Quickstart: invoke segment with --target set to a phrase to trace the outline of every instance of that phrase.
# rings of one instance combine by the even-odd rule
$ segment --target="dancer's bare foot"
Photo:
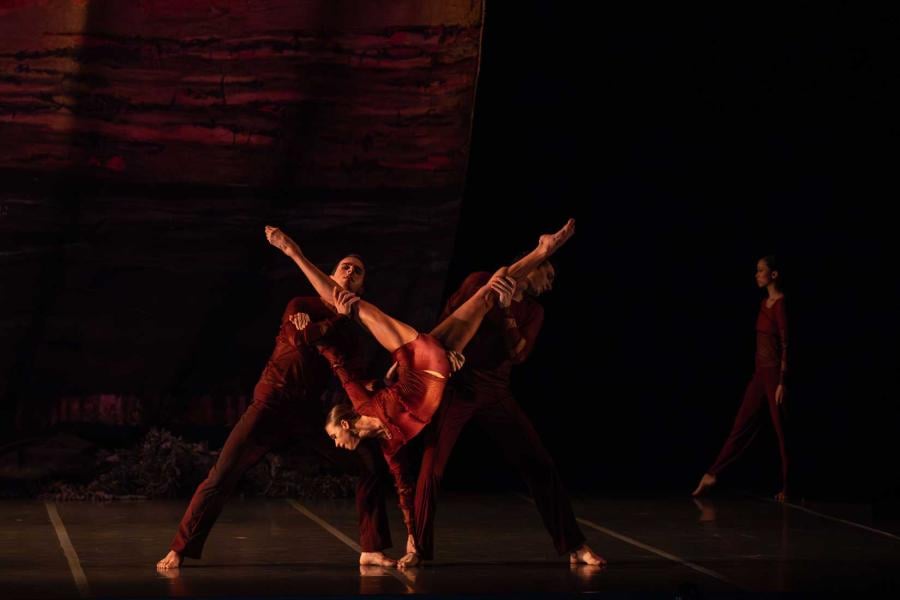
[[[359,569],[360,575],[364,577],[390,577],[392,572],[386,568],[381,566],[367,565],[360,564]]]
[[[698,484],[696,489],[692,492],[692,496],[696,497],[704,494],[711,488],[716,484],[717,480],[716,476],[708,473],[705,473]]]
[[[406,555],[397,561],[397,568],[401,570],[418,566],[423,562],[418,552],[414,537],[411,533],[407,538],[406,551]]]
[[[584,582],[587,583],[591,582],[597,576],[605,571],[605,565],[590,565],[582,563],[570,563],[570,572]]]
[[[586,543],[570,554],[570,564],[584,564],[596,566],[603,566],[607,564],[606,560],[592,551],[588,545]]]
[[[703,523],[708,522],[712,522],[716,520],[716,513],[715,508],[709,499],[694,498],[693,501],[695,505],[700,511],[699,522]]]
[[[362,566],[369,566],[392,567],[396,566],[396,561],[388,557],[382,552],[361,552],[359,560],[359,564]]]
[[[157,568],[157,573],[159,577],[169,580],[173,583],[180,581],[181,574],[180,568],[166,569],[161,568]],[[182,593],[177,595],[183,595]]]
[[[268,242],[275,247],[279,249],[286,254],[296,253],[297,255],[301,254],[299,247],[290,237],[277,227],[269,226],[265,226],[265,234]]]
[[[788,502],[788,496],[787,489],[783,489],[777,493],[774,498],[776,502],[781,503]]]
[[[184,560],[182,555],[171,549],[168,554],[156,564],[157,570],[179,569]]]
[[[403,570],[419,566],[423,562],[419,554],[415,552],[408,552],[406,555],[397,561],[397,569]]]
[[[560,230],[553,234],[545,234],[540,236],[539,240],[538,247],[544,254],[548,258],[558,250],[575,232],[575,220],[570,218],[564,226]]]

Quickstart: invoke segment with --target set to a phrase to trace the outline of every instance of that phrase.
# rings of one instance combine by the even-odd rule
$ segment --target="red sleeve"
[[[776,303],[775,318],[780,344],[780,352],[781,356],[780,365],[780,376],[779,383],[784,385],[788,372],[788,361],[787,357],[788,351],[788,327],[785,300],[782,298],[781,302]]]
[[[282,320],[282,327],[290,344],[295,347],[308,346],[314,344],[329,334],[333,328],[344,321],[349,321],[348,316],[332,313],[328,318],[312,321],[302,330],[298,331],[288,319],[292,315],[299,312],[309,314],[312,320],[318,309],[321,310],[321,306],[313,306],[311,300],[307,298],[294,298],[286,308]]]
[[[355,409],[357,409],[363,404],[369,401],[373,393],[366,389],[365,385],[371,381],[360,379],[358,374],[348,364],[347,357],[337,348],[332,346],[318,345],[318,349],[320,353],[328,362],[333,372],[337,376]]]
[[[383,453],[394,480],[398,498],[398,502],[408,533],[414,536],[414,512],[415,484],[409,464],[406,447],[404,446],[393,454]]]
[[[504,309],[496,306],[490,310],[484,320],[490,320],[503,339],[508,359],[514,364],[519,364],[525,361],[531,353],[543,323],[544,308],[536,301],[522,300],[526,303],[520,311],[509,308]]]
[[[535,303],[521,323],[517,322],[515,318],[511,316],[504,331],[507,347],[513,364],[519,364],[525,361],[530,354],[541,329],[544,317],[543,307]],[[524,345],[521,344],[524,339]]]

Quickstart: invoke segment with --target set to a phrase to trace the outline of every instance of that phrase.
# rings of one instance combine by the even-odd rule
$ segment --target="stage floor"
[[[208,541],[203,561],[187,560],[181,570],[165,576],[156,571],[155,562],[164,555],[187,501],[156,501],[104,504],[0,501],[0,588],[3,598],[27,600],[41,598],[269,597],[426,594],[433,595],[508,595],[553,596],[641,592],[668,597],[721,597],[759,592],[864,593],[867,597],[900,593],[900,536],[857,522],[749,497],[718,497],[698,503],[689,497],[625,498],[575,497],[575,510],[590,545],[610,562],[606,568],[573,567],[555,553],[534,507],[526,496],[448,494],[441,502],[437,525],[437,560],[410,572],[357,566],[355,509],[352,501],[235,500],[228,505]],[[395,548],[406,540],[398,510],[391,514]]]

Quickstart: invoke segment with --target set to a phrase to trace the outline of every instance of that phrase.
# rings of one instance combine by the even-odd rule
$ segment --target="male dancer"
[[[529,419],[519,406],[510,390],[510,374],[513,366],[522,363],[528,358],[543,323],[543,308],[536,298],[552,288],[555,271],[550,261],[545,261],[516,288],[512,298],[500,296],[500,301],[488,312],[467,348],[465,366],[450,380],[443,405],[426,436],[424,453],[417,483],[415,511],[416,545],[420,555],[401,559],[399,567],[413,566],[421,559],[432,559],[434,542],[433,529],[438,490],[448,459],[463,427],[472,420],[487,431],[510,462],[518,468],[530,488],[539,512],[558,552],[569,555],[570,562],[603,565],[606,561],[587,546],[556,468]],[[492,277],[488,272],[477,272],[470,275],[446,304],[442,318],[466,301]]]
[[[156,566],[162,570],[179,568],[185,557],[200,558],[205,541],[224,506],[244,473],[260,461],[269,451],[289,442],[310,402],[317,403],[331,377],[329,365],[320,354],[320,348],[331,348],[350,358],[349,369],[361,373],[359,361],[359,330],[348,317],[351,306],[342,301],[336,287],[334,295],[328,302],[318,296],[298,297],[291,300],[284,311],[274,350],[254,390],[253,401],[229,435],[215,465],[195,492],[170,546],[170,551]],[[356,493],[360,529],[361,565],[392,566],[396,563],[381,552],[391,545],[384,495],[388,480],[376,463],[377,449],[368,448],[369,456],[363,456],[364,473],[359,482]],[[359,255],[349,255],[340,260],[330,277],[343,290],[360,294],[365,280],[365,267]]]

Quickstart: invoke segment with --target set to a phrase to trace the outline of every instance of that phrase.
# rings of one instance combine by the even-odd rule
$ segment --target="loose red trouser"
[[[708,471],[711,474],[716,475],[739,458],[747,449],[758,433],[762,424],[761,416],[767,405],[778,442],[782,469],[782,483],[786,485],[788,473],[789,460],[785,441],[782,411],[775,401],[775,393],[780,380],[780,371],[778,367],[757,367],[752,378],[747,387],[731,431],[715,461]]]
[[[481,377],[476,373],[469,373],[466,385],[448,386],[441,408],[425,433],[425,447],[417,484],[415,514],[416,544],[423,559],[433,559],[434,535],[434,520],[440,483],[453,448],[463,427],[470,421],[476,422],[491,438],[503,453],[506,459],[518,469],[529,487],[538,510],[558,552],[562,554],[573,551],[585,543],[585,537],[577,524],[571,504],[554,463],[529,419],[512,395],[507,382],[498,381],[496,377]]]
[[[216,520],[243,475],[260,461],[270,450],[285,445],[296,435],[298,418],[290,412],[261,400],[254,400],[230,433],[215,463],[205,480],[198,486],[184,515],[170,548],[186,557],[200,558],[204,544]],[[377,448],[361,445],[359,449],[363,467],[356,493],[360,532],[360,545],[363,551],[379,551],[392,546],[385,502],[385,492],[390,480]]]

